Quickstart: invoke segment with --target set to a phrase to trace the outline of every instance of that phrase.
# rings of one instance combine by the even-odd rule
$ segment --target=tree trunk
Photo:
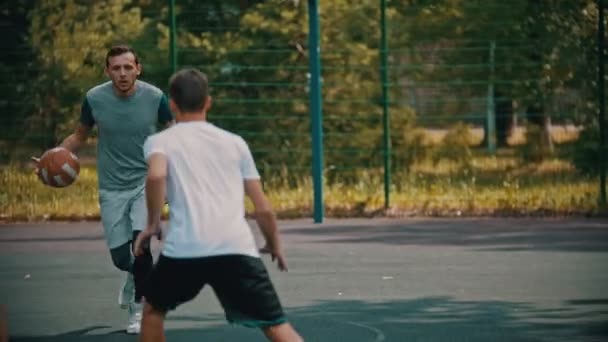
[[[541,157],[545,157],[554,153],[554,147],[551,135],[551,118],[544,111],[544,107],[540,104],[533,104],[528,107],[527,114],[528,122],[532,125],[537,127],[540,133],[539,137],[539,141],[528,141],[527,144],[538,144],[540,147]]]

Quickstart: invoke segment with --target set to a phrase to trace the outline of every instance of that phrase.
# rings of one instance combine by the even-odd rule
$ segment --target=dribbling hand
[[[35,164],[34,168],[34,172],[38,177],[39,175],[39,169],[40,159],[41,158],[32,156],[31,158],[30,156],[30,160]]]

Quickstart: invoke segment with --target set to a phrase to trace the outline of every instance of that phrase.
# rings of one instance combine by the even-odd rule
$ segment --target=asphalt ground
[[[307,341],[347,341],[351,342],[416,341],[608,341],[608,221],[572,218],[562,219],[420,219],[332,219],[318,226],[309,220],[281,221],[280,225],[290,268],[289,273],[280,273],[268,258],[264,258],[289,319]],[[103,239],[99,222],[52,223],[0,224],[0,305],[7,305],[9,341],[28,342],[69,342],[136,341],[136,337],[123,334],[128,312],[118,307],[116,300],[124,275],[113,267]],[[169,314],[166,327],[168,341],[265,341],[257,330],[228,324],[212,290],[206,287],[197,299]]]

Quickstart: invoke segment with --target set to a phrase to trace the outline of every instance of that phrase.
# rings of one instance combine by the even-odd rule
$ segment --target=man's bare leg
[[[0,342],[8,342],[8,319],[7,310],[5,305],[0,305]]]
[[[155,309],[149,304],[145,302],[143,310],[143,315],[141,325],[141,331],[139,337],[139,342],[165,342],[164,327],[164,320],[167,312],[160,311]]]
[[[263,328],[263,331],[269,340],[273,342],[302,342],[304,341],[301,336],[297,333],[289,323],[280,324]]]

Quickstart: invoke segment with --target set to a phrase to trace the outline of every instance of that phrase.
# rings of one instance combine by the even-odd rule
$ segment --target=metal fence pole
[[[386,13],[386,0],[380,0],[381,11],[381,38],[380,51],[382,92],[383,122],[383,134],[384,156],[384,208],[388,209],[390,206],[391,166],[391,140],[390,119],[388,105],[388,47],[387,36]]]
[[[606,146],[605,119],[605,108],[606,104],[605,99],[605,57],[604,53],[605,47],[604,3],[604,0],[598,0],[598,66],[598,91],[599,113],[599,133],[600,139],[599,146],[600,178],[600,205],[606,205],[606,157],[605,153],[607,152]]]
[[[170,29],[169,35],[170,40],[169,44],[170,62],[172,73],[175,73],[177,69],[177,62],[176,29],[176,25],[175,4],[175,0],[169,0],[169,31]]]
[[[314,199],[313,208],[314,223],[319,223],[323,222],[324,215],[323,186],[323,141],[321,85],[320,36],[320,30],[318,4],[318,0],[308,0],[309,32],[309,46],[310,102],[311,127],[312,139],[312,168]]]
[[[489,48],[489,76],[488,80],[487,103],[487,121],[486,125],[487,129],[486,136],[487,134],[487,142],[488,152],[492,155],[496,153],[496,125],[495,102],[494,77],[495,79],[495,50],[496,46],[495,41],[491,41]]]

